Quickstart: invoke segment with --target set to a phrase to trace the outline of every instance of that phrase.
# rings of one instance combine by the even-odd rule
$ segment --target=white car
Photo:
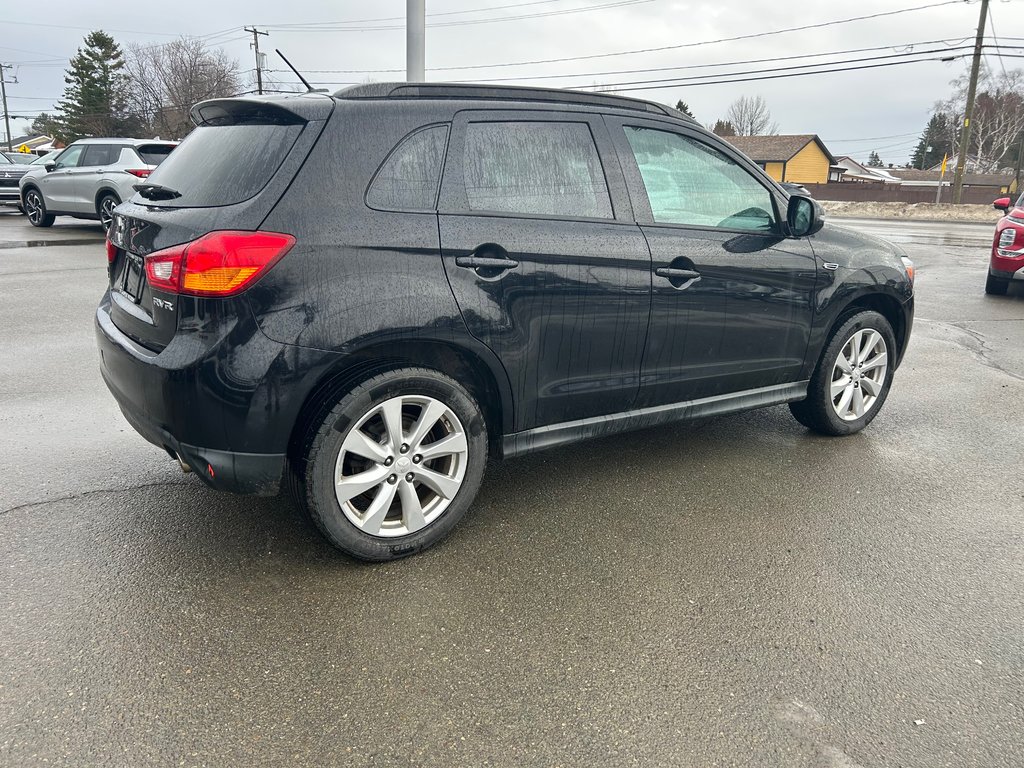
[[[177,142],[120,138],[90,138],[74,142],[58,154],[47,155],[42,165],[33,167],[20,179],[19,186],[22,206],[32,226],[49,228],[57,215],[67,215],[84,219],[99,220],[105,230],[109,226],[114,207],[134,194],[133,186],[142,182],[173,150]]]

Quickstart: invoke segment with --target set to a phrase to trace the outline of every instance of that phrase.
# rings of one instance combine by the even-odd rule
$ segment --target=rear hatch
[[[256,231],[277,203],[303,163],[333,110],[334,101],[325,95],[217,100],[198,104],[191,113],[198,127],[160,163],[147,180],[140,179],[135,197],[117,209],[109,232],[108,253],[111,319],[116,327],[143,347],[159,352],[172,340],[185,307],[194,309],[196,299],[152,286],[145,267],[145,258],[158,252],[171,252],[214,231]]]

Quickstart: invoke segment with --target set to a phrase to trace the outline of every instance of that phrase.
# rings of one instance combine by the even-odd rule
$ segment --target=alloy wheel
[[[882,334],[870,327],[855,332],[842,347],[833,368],[830,391],[832,407],[838,416],[845,421],[853,421],[862,417],[873,408],[884,388],[888,368],[887,347]]]
[[[26,195],[26,201],[25,206],[26,210],[26,214],[33,225],[37,224],[42,220],[44,213],[43,203],[39,194],[33,190]]]
[[[117,201],[111,196],[105,196],[100,203],[100,221],[104,231],[108,230],[112,221],[113,211],[117,205]]]
[[[346,518],[361,531],[372,536],[396,537],[409,535],[433,523],[445,512],[461,488],[468,462],[468,440],[463,426],[451,408],[432,397],[420,395],[402,395],[387,400],[374,407],[354,424],[345,438],[335,465],[335,496]]]

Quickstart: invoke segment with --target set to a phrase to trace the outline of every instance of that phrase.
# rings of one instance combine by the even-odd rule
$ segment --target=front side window
[[[401,211],[431,211],[435,209],[438,185],[447,137],[447,125],[435,125],[417,131],[404,139],[387,158],[375,176],[367,193],[367,204],[374,209]]]
[[[679,134],[654,129],[626,126],[626,135],[637,162],[648,197],[655,222],[714,228],[737,229],[770,232],[777,228],[771,194],[745,169],[726,155],[708,145]]]
[[[77,145],[70,147],[61,153],[57,158],[55,164],[57,169],[72,167],[77,166],[85,145]]]
[[[505,212],[575,218],[613,218],[610,196],[594,140],[587,123],[561,122],[479,122],[468,124],[464,152],[464,174],[468,206],[471,211]]]

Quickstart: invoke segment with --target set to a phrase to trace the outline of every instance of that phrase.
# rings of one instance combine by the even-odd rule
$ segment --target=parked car
[[[1003,197],[994,201],[993,206],[1005,214],[997,223],[990,258],[985,290],[989,295],[1006,295],[1011,280],[1024,280],[1024,192],[1011,208],[1012,197]]]
[[[113,138],[93,138],[76,141],[54,156],[46,156],[44,163],[25,174],[20,183],[22,205],[32,226],[49,228],[57,215],[67,215],[82,219],[99,220],[104,229],[108,229],[113,208],[134,194],[133,186],[146,179],[176,146],[176,142]]]
[[[913,265],[894,245],[824,223],[820,206],[808,197],[789,196],[747,157],[691,120],[654,103],[605,94],[463,85],[372,84],[328,94],[207,100],[192,109],[197,128],[114,215],[108,238],[109,287],[95,314],[102,375],[132,427],[216,489],[270,495],[289,485],[332,544],[358,559],[385,560],[416,553],[446,535],[474,501],[487,461],[669,422],[787,403],[799,422],[826,435],[846,435],[862,429],[880,412],[910,337],[913,317]],[[698,494],[700,477],[687,478]]]
[[[29,165],[16,164],[7,157],[3,152],[0,156],[0,204],[7,205],[19,206],[20,200],[18,184],[20,180],[29,169]]]
[[[36,159],[36,155],[30,153],[26,153],[11,151],[7,151],[0,153],[14,164],[29,164]]]

